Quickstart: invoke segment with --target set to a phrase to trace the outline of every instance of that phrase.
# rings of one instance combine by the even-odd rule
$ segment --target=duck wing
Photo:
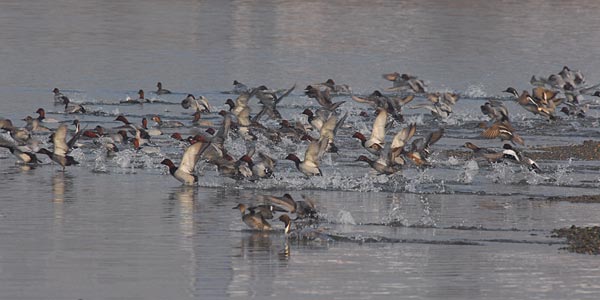
[[[188,174],[193,174],[196,165],[202,154],[210,143],[197,142],[188,147],[185,151],[182,158],[181,162],[178,169]]]
[[[54,154],[57,155],[65,157],[69,151],[69,148],[66,142],[67,128],[68,126],[65,124],[61,124],[57,129],[54,134],[53,138],[54,148]]]

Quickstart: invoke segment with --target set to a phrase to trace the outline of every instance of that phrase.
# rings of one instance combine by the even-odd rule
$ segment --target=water
[[[447,1],[308,2],[286,1],[177,1],[64,1],[4,1],[0,6],[0,115],[22,126],[22,118],[43,106],[53,118],[69,122],[78,117],[87,128],[119,126],[113,119],[123,113],[134,123],[155,114],[188,124],[191,116],[177,104],[188,93],[205,95],[220,110],[235,78],[248,84],[285,88],[297,83],[297,90],[280,104],[284,118],[303,120],[300,107],[317,105],[302,95],[300,87],[330,78],[350,85],[358,95],[390,86],[380,74],[393,71],[413,73],[428,82],[430,91],[458,91],[463,95],[450,119],[441,124],[419,110],[404,110],[407,119],[418,123],[417,136],[422,136],[442,125],[447,131],[435,148],[434,168],[420,170],[410,167],[391,177],[373,175],[354,158],[365,152],[351,136],[354,131],[367,131],[372,119],[357,116],[365,108],[346,97],[342,110],[350,112],[348,127],[340,130],[337,143],[347,150],[339,155],[325,155],[323,166],[324,178],[303,179],[284,158],[287,153],[304,151],[306,145],[285,140],[276,146],[262,139],[256,147],[279,159],[275,178],[254,183],[219,177],[212,166],[199,165],[200,187],[181,187],[159,163],[165,156],[179,161],[183,147],[169,140],[170,130],[155,140],[160,147],[160,154],[141,154],[124,147],[116,158],[106,158],[101,151],[86,147],[73,153],[83,166],[70,168],[64,173],[53,163],[29,171],[21,168],[7,150],[0,151],[0,203],[0,294],[7,299],[95,299],[282,298],[374,299],[406,297],[421,299],[596,299],[599,291],[596,257],[565,253],[563,241],[549,237],[551,229],[573,225],[598,225],[597,205],[544,201],[546,196],[596,194],[600,180],[597,161],[539,160],[543,173],[536,174],[516,165],[490,165],[444,156],[445,151],[459,149],[467,140],[494,148],[502,143],[478,139],[475,124],[485,119],[478,110],[487,97],[498,96],[508,86],[527,90],[530,76],[556,73],[565,65],[581,70],[591,83],[600,82],[599,66],[593,50],[600,46],[598,4],[593,1],[503,2]],[[336,241],[304,243],[286,239],[279,221],[272,221],[278,231],[265,233],[248,231],[233,208],[239,202],[253,204],[260,195],[279,195],[289,192],[298,200],[303,193],[316,200],[323,222],[320,226]],[[598,138],[598,109],[592,109],[585,120],[565,118],[550,125],[507,100],[508,111],[529,146],[571,144]],[[66,115],[52,104],[52,89],[57,86],[76,102],[84,102],[96,114]],[[148,97],[172,103],[143,105],[114,105],[143,87]],[[158,80],[177,94],[158,96],[150,93]],[[226,144],[235,156],[244,153],[246,146],[231,140]],[[218,125],[221,119],[214,112],[206,118]],[[184,135],[198,129],[184,128]]]

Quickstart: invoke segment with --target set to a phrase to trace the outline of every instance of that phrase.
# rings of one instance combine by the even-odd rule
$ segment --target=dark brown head
[[[158,90],[161,90],[162,88],[162,83],[160,82],[158,82],[157,85]]]
[[[200,111],[197,110],[193,115],[193,122],[196,122],[200,120],[201,119],[201,115]]]
[[[292,197],[289,193],[285,193],[282,197],[289,200],[294,201]]]
[[[176,133],[173,133],[170,137],[179,141],[183,141],[183,139],[180,133],[178,132],[174,132]]]
[[[300,159],[294,154],[290,154],[284,159],[289,160],[296,162],[296,163],[300,163]]]
[[[237,85],[241,83],[236,80],[234,80],[233,83],[233,85]]]
[[[55,94],[61,93],[60,92],[58,88],[54,88],[53,91],[54,95]]]
[[[225,110],[220,110],[218,114],[224,117],[228,114],[227,113]]]
[[[125,116],[121,115],[119,116],[114,120],[116,121],[120,121],[124,123],[126,125],[132,124],[127,120],[127,118]]]
[[[42,116],[45,116],[45,110],[43,108],[39,108],[36,110],[36,114],[37,112],[40,116],[44,117]]]
[[[243,155],[240,159],[240,160],[245,162],[251,165],[253,164],[253,161],[251,157],[247,155]]]
[[[379,90],[375,90],[372,94],[372,96],[381,97],[383,96]]]
[[[366,137],[363,134],[359,132],[355,132],[352,137],[355,138],[359,139],[361,142],[365,142],[366,141]]]
[[[121,135],[123,138],[123,139],[127,139],[127,132],[124,130],[119,130],[117,133]]]
[[[409,75],[404,73],[404,74],[401,75],[402,80],[408,81],[409,79],[410,81],[410,77]]]
[[[327,83],[329,85],[335,85],[335,83],[333,79],[329,79],[324,83]]]
[[[314,116],[313,112],[309,109],[308,108],[306,109],[301,113],[304,114],[310,117]]]
[[[144,95],[144,91],[140,89],[138,92],[139,98],[140,99],[145,99]]]
[[[217,132],[216,131],[214,128],[210,127],[206,129],[205,132],[211,135],[213,135]]]
[[[229,105],[230,109],[229,107],[230,112],[235,106],[235,104],[231,98],[228,98],[225,102],[226,105]]]
[[[371,159],[370,159],[364,155],[361,155],[354,161],[358,161],[371,162]]]
[[[142,128],[147,130],[148,129],[147,126],[148,121],[147,118],[144,117],[142,120]]]
[[[508,87],[507,89],[502,92],[506,92],[511,94],[517,97],[518,97],[518,93],[516,89],[512,87]]]

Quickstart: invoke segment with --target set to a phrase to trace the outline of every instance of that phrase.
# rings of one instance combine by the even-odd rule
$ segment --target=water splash
[[[458,181],[464,183],[468,184],[472,183],[475,177],[479,172],[479,168],[478,163],[474,160],[468,160],[463,167],[462,173],[460,173]]]
[[[352,215],[349,211],[344,210],[340,210],[337,215],[337,222],[341,224],[348,225],[356,225],[356,223]]]
[[[573,161],[571,157],[567,162],[567,164],[564,164],[558,165],[556,170],[553,175],[553,176],[555,180],[555,184],[558,186],[565,185],[569,185],[573,183],[573,178],[570,174],[573,172],[572,167],[572,163]]]
[[[484,90],[485,90],[483,84],[476,84],[472,85],[469,85],[465,91],[463,95],[467,98],[483,98],[487,97],[487,95]]]

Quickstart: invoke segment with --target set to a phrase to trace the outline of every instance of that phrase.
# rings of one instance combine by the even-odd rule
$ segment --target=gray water
[[[391,177],[371,175],[365,165],[353,162],[364,151],[351,136],[353,131],[367,131],[372,121],[357,116],[365,108],[346,97],[342,110],[350,113],[347,126],[338,133],[339,144],[346,150],[339,155],[326,155],[323,165],[324,178],[304,179],[284,157],[290,152],[302,152],[306,146],[286,140],[277,145],[261,144],[256,146],[279,159],[275,179],[239,182],[218,176],[213,167],[199,164],[199,187],[183,187],[158,163],[166,156],[178,161],[183,148],[168,138],[172,130],[155,139],[162,152],[150,155],[136,152],[125,146],[116,158],[108,159],[94,147],[77,149],[72,154],[83,164],[63,171],[52,162],[31,170],[18,165],[8,151],[0,150],[0,299],[186,299],[190,298],[375,299],[597,299],[600,291],[597,257],[566,253],[564,240],[549,237],[551,229],[574,225],[598,225],[598,205],[544,201],[547,196],[597,194],[600,164],[594,161],[538,161],[544,172],[537,174],[517,165],[483,165],[439,154],[471,141],[491,147],[501,147],[501,142],[477,139],[476,122],[485,120],[478,107],[489,97],[505,97],[512,119],[529,146],[566,145],[598,138],[598,109],[592,109],[585,120],[565,118],[551,124],[524,111],[500,93],[508,86],[528,90],[530,75],[545,76],[559,71],[564,64],[581,70],[592,84],[600,81],[600,66],[595,51],[600,45],[600,5],[595,1],[451,1],[95,1],[2,1],[0,10],[0,116],[24,125],[21,119],[42,107],[62,122],[79,118],[85,126],[119,126],[113,119],[123,113],[134,123],[154,114],[189,123],[191,113],[178,106],[186,93],[207,96],[215,107],[222,110],[233,80],[283,89],[297,83],[298,89],[280,105],[284,118],[303,120],[300,107],[317,105],[301,94],[301,87],[330,78],[351,85],[357,95],[390,86],[380,74],[394,71],[412,73],[427,81],[431,91],[458,91],[463,95],[451,117],[441,124],[420,110],[405,110],[406,119],[418,122],[417,135],[422,136],[441,125],[447,129],[443,139],[434,147],[434,167],[423,170],[410,167]],[[273,232],[248,231],[233,208],[238,202],[253,204],[260,195],[279,195],[290,193],[299,200],[303,193],[316,200],[324,232],[336,237],[336,241],[298,242],[286,238],[278,221]],[[176,94],[161,96],[146,94],[165,103],[145,105],[115,105],[141,88],[151,92],[159,80]],[[54,105],[51,90],[57,86],[76,102],[84,102],[94,114],[66,115]],[[244,146],[231,139],[227,144],[235,155],[244,153]],[[214,112],[206,118],[218,126],[220,119]],[[46,133],[36,137],[46,141]],[[186,134],[196,129],[184,128]]]

